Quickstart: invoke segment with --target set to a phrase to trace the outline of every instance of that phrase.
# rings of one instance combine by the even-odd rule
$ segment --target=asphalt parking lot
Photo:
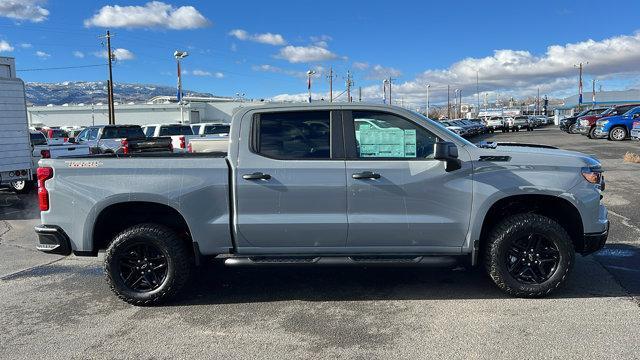
[[[640,200],[640,165],[622,162],[626,151],[640,152],[640,143],[628,141],[617,143],[566,134],[550,127],[528,132],[486,135],[472,140],[511,141],[547,144],[596,155],[603,162],[607,184],[604,200],[610,211],[611,231],[607,247],[595,255],[578,257],[575,270],[566,286],[548,298],[530,300],[509,298],[493,287],[480,270],[413,268],[228,268],[215,264],[200,268],[192,285],[179,300],[166,306],[147,308],[131,306],[120,301],[110,292],[102,277],[101,259],[51,256],[35,252],[35,235],[31,228],[40,221],[35,194],[17,195],[0,189],[0,358],[14,359],[51,358],[265,358],[280,359],[303,358],[461,358],[640,358]]]

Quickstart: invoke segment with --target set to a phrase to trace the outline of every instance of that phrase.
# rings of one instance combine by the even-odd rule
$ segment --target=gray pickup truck
[[[482,264],[495,284],[506,293],[520,297],[544,297],[563,283],[573,266],[575,253],[588,254],[604,247],[609,227],[606,208],[601,201],[605,183],[599,161],[587,155],[540,145],[490,143],[478,147],[424,116],[401,108],[370,104],[328,103],[291,105],[270,104],[240,109],[233,115],[228,153],[197,153],[108,155],[41,160],[38,175],[42,225],[36,227],[39,251],[66,255],[95,256],[103,249],[106,278],[117,297],[134,304],[155,304],[174,296],[187,281],[194,266],[213,256],[229,265],[413,264],[442,265],[465,261],[472,265]]]

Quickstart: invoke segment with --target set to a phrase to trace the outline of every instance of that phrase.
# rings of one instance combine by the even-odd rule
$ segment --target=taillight
[[[40,167],[37,169],[38,191],[39,206],[41,211],[45,211],[49,210],[49,195],[47,190],[45,186],[45,181],[53,177],[53,169],[50,167]]]
[[[187,147],[188,152],[191,153],[193,152],[192,144],[190,142]]]
[[[123,139],[122,141],[121,139],[121,143],[122,153],[124,154],[128,154],[129,152],[129,146],[128,141],[127,139]]]
[[[180,147],[181,149],[185,149],[186,139],[185,141],[185,136],[181,136],[179,137]]]
[[[41,150],[41,157],[44,158],[50,158],[51,156],[50,150],[46,149],[45,150]]]

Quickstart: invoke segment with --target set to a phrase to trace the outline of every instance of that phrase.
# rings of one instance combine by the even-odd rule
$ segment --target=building
[[[116,124],[126,124],[143,125],[151,123],[181,123],[220,122],[229,123],[232,115],[236,109],[245,106],[259,104],[259,102],[245,101],[238,99],[222,97],[184,97],[184,105],[178,104],[175,96],[159,96],[151,99],[145,104],[115,104],[115,114]],[[30,126],[84,126],[108,124],[108,104],[92,104],[33,106],[27,108],[29,122]]]

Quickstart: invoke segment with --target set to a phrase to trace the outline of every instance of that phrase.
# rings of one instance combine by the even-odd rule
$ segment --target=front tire
[[[546,296],[563,284],[574,266],[575,252],[571,239],[565,230],[554,220],[538,214],[520,214],[509,217],[497,225],[490,233],[485,250],[484,262],[486,271],[494,283],[504,292],[512,296],[529,298]]]
[[[33,187],[33,181],[22,180],[20,181],[14,181],[10,183],[10,185],[12,189],[15,193],[22,194],[29,193]]]
[[[179,237],[174,231],[164,226],[156,224],[140,224],[129,228],[117,235],[107,250],[104,263],[104,271],[106,279],[112,291],[122,300],[135,305],[155,305],[173,298],[188,281],[192,270],[193,262],[193,257],[185,241]]]
[[[577,133],[576,132],[576,129],[577,125],[575,124],[573,124],[569,127],[568,132],[568,133],[573,134]]]
[[[627,132],[626,128],[621,126],[617,126],[610,130],[609,135],[609,140],[617,141],[621,141],[625,140],[627,136]]]

